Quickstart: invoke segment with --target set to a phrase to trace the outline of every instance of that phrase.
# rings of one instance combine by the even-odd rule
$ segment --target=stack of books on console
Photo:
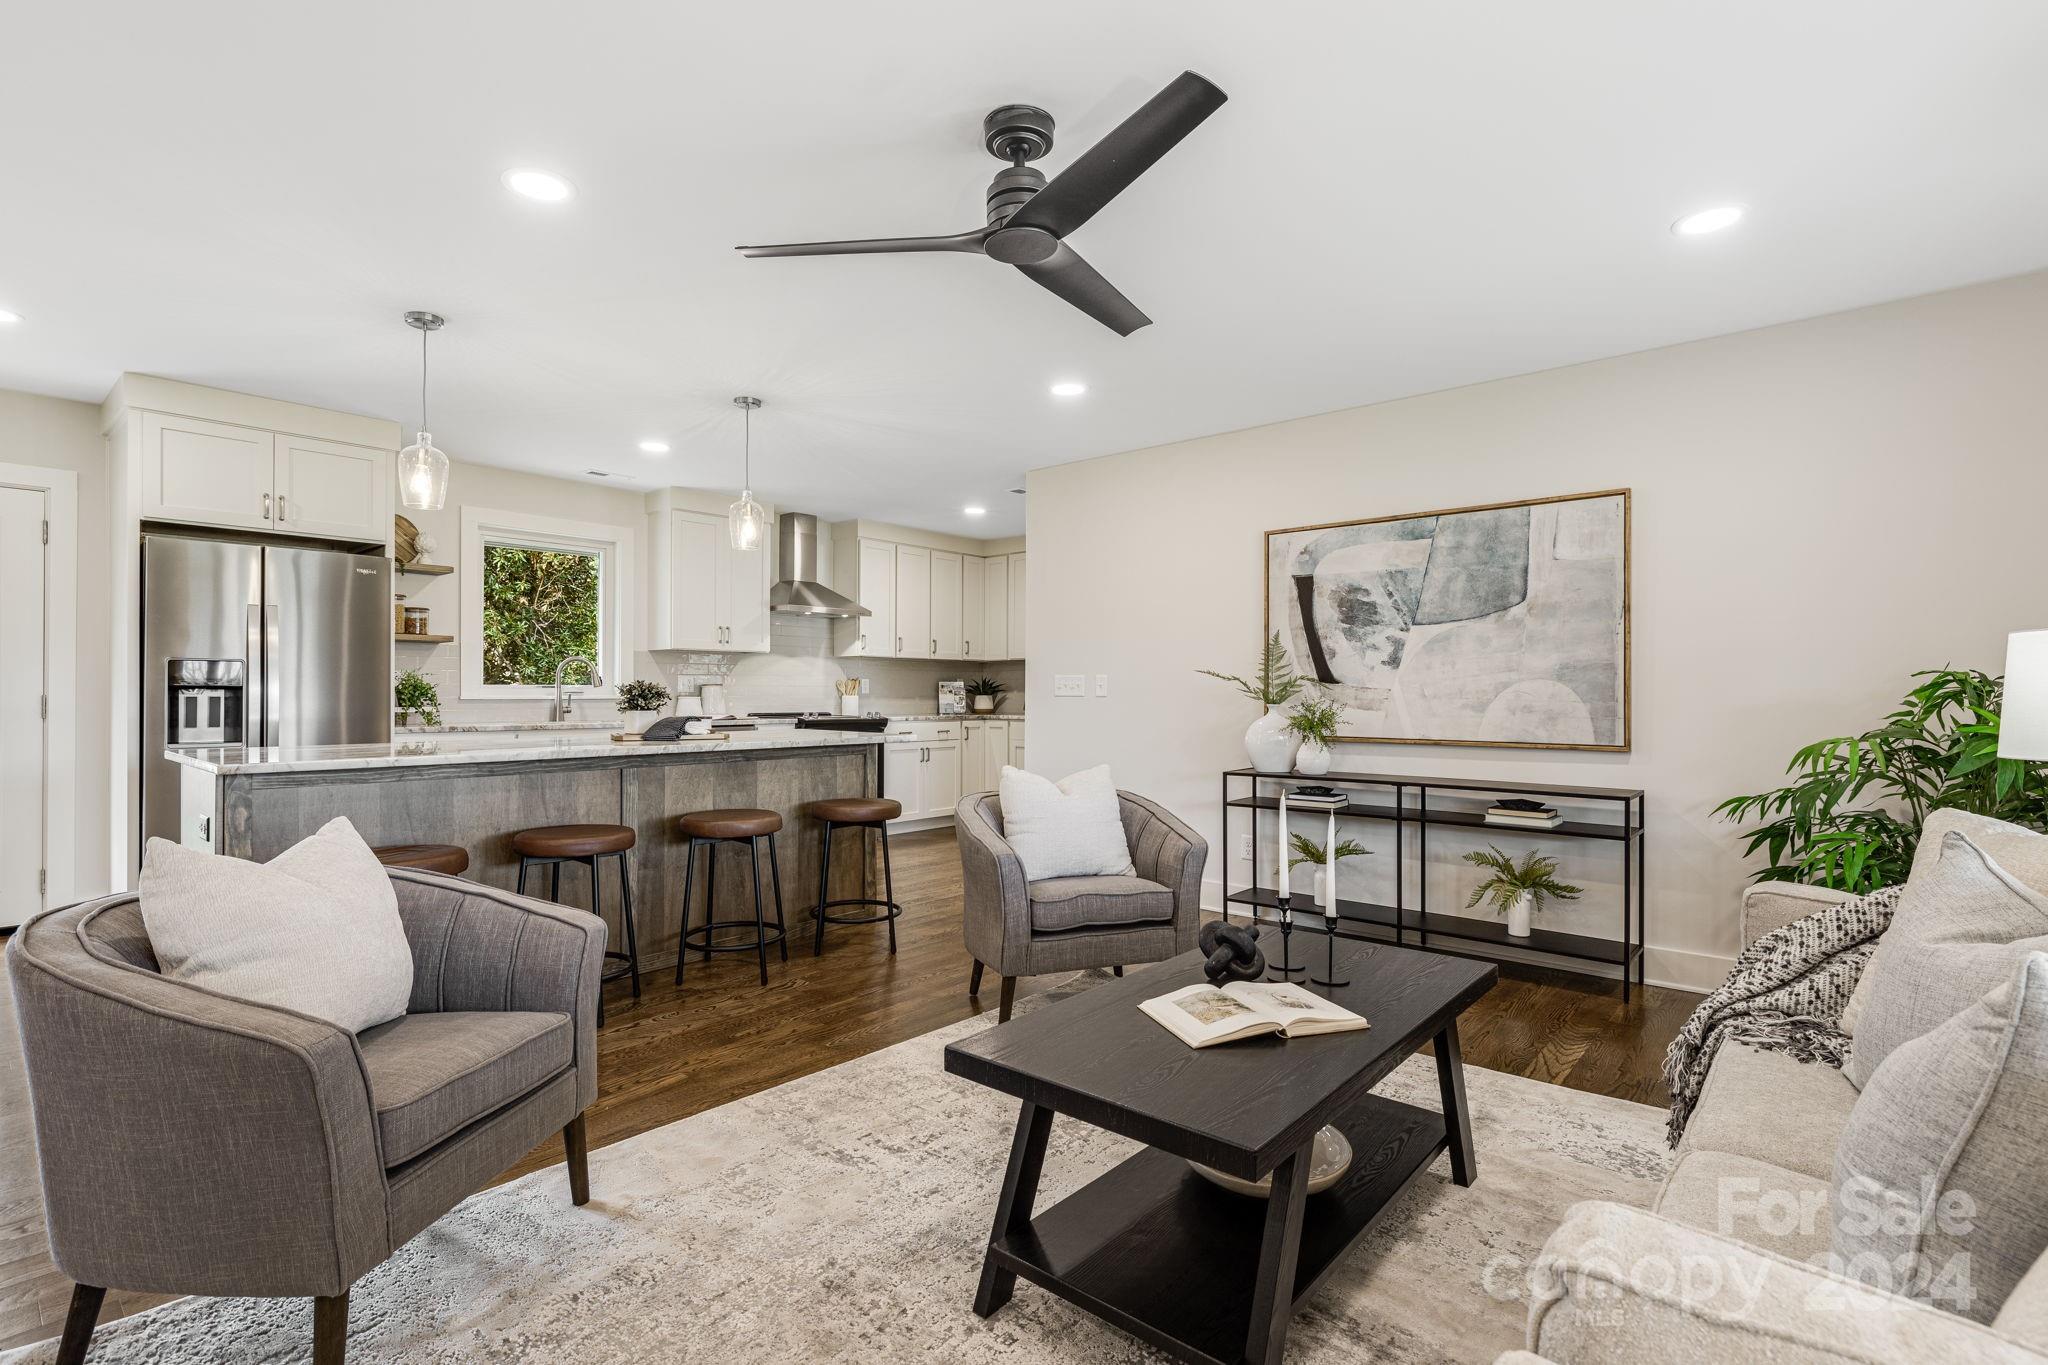
[[[1287,791],[1286,798],[1290,809],[1315,810],[1340,810],[1349,804],[1349,797],[1345,793],[1321,786],[1308,786]]]
[[[1487,810],[1485,817],[1487,823],[1511,827],[1552,828],[1563,822],[1558,810],[1537,801],[1520,798],[1502,798]]]

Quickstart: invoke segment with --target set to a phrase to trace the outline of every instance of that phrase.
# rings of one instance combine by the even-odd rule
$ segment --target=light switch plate
[[[1084,697],[1086,693],[1086,675],[1057,674],[1054,679],[1053,693],[1054,697]]]
[[[1096,674],[1095,679],[1095,696],[1100,697],[1105,697],[1109,695],[1109,674]]]

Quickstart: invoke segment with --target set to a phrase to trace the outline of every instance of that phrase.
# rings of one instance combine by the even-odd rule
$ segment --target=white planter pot
[[[1294,764],[1294,770],[1302,775],[1319,776],[1329,772],[1332,759],[1331,750],[1326,746],[1313,741],[1304,741],[1301,745]]]
[[[625,733],[638,734],[644,733],[660,716],[660,711],[634,711],[622,713]]]
[[[1249,726],[1245,735],[1245,745],[1252,768],[1263,773],[1287,773],[1292,772],[1298,741],[1293,731],[1288,728],[1285,717],[1276,710],[1270,709]]]
[[[1334,910],[1333,895],[1327,871],[1324,867],[1318,866],[1313,875],[1313,891],[1315,903],[1319,910],[1327,916]]]
[[[1531,930],[1531,914],[1533,899],[1531,893],[1524,892],[1516,897],[1510,904],[1507,911],[1508,933],[1511,937],[1529,938]]]
[[[990,695],[976,695],[972,700],[972,710],[977,713],[992,713],[995,708],[995,698]]]

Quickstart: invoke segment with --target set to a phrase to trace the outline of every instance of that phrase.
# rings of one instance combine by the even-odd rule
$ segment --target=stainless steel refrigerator
[[[142,541],[141,834],[179,839],[179,766],[162,756],[167,747],[236,744],[267,747],[389,742],[391,734],[391,564],[382,556],[154,534]]]

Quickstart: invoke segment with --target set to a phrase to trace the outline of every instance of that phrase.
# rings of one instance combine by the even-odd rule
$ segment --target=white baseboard
[[[1650,985],[1701,993],[1709,992],[1719,986],[1734,966],[1734,958],[1652,946],[1648,949],[1644,977]],[[1619,966],[1560,958],[1537,952],[1516,949],[1510,945],[1500,955],[1502,960],[1557,967],[1583,974],[1619,979]],[[1223,908],[1221,881],[1204,879],[1200,900],[1205,911],[1221,914]]]

